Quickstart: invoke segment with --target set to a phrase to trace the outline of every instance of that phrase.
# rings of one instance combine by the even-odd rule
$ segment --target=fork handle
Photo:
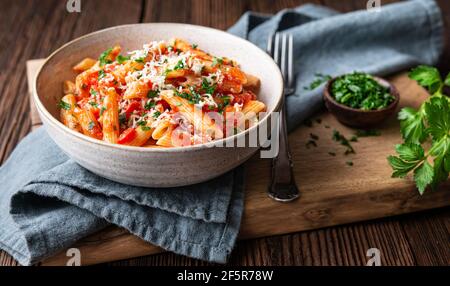
[[[278,156],[273,159],[272,164],[272,182],[268,192],[269,196],[278,201],[286,202],[291,201],[299,197],[299,192],[295,182],[295,178],[293,172],[293,165],[289,148],[287,132],[285,96],[284,97],[280,113],[279,148]]]

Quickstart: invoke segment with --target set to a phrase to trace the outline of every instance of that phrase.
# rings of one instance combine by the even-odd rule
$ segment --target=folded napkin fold
[[[110,224],[118,225],[147,241],[179,254],[210,261],[224,263],[233,247],[238,233],[243,209],[243,174],[242,167],[211,181],[187,187],[168,189],[149,189],[127,186],[101,178],[82,168],[67,157],[47,136],[45,130],[41,128],[24,138],[0,170],[0,247],[8,252],[22,264],[29,265],[68,247],[80,238],[97,231]],[[307,5],[294,9],[284,10],[275,15],[265,15],[248,12],[228,31],[248,39],[264,49],[268,35],[276,31],[285,31],[294,34],[297,92],[287,99],[288,122],[291,129],[318,110],[322,104],[319,88],[313,91],[304,89],[314,78],[315,73],[336,75],[356,70],[382,75],[402,70],[418,63],[435,64],[443,48],[443,24],[439,8],[433,0],[415,0],[385,6],[380,12],[359,11],[342,15],[321,6]]]

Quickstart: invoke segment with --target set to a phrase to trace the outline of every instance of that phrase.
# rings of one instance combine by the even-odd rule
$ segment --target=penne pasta
[[[76,131],[81,132],[81,128],[77,118],[74,112],[74,110],[76,106],[76,97],[72,94],[66,94],[61,100],[61,107],[60,114],[62,122],[71,129],[75,130]]]
[[[118,103],[119,97],[114,88],[110,88],[107,92],[106,96],[105,96],[103,105],[105,109],[102,115],[103,140],[112,143],[117,143],[119,136],[119,126],[118,107]]]
[[[75,94],[76,92],[76,87],[74,82],[67,80],[63,82],[63,93],[66,94]]]
[[[95,65],[97,61],[91,58],[85,58],[73,67],[73,70],[76,72],[80,73],[89,69]]]
[[[157,140],[156,145],[166,147],[173,147],[172,140],[172,128],[168,128],[165,132],[162,137],[161,137]]]
[[[75,108],[74,112],[78,119],[82,130],[82,133],[90,137],[98,139],[102,139],[103,136],[101,128],[98,123],[98,122],[93,113],[89,110],[85,109]]]
[[[152,134],[152,138],[156,140],[157,140],[163,137],[167,130],[170,128],[171,124],[166,120],[162,121],[161,121],[154,130]]]

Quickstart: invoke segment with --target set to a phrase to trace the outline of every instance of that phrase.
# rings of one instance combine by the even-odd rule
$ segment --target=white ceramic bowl
[[[103,177],[126,184],[150,187],[169,187],[194,184],[216,177],[238,166],[255,153],[259,149],[246,147],[223,148],[200,145],[170,148],[151,148],[135,147],[112,144],[91,138],[68,128],[59,121],[59,109],[57,105],[63,95],[62,84],[64,80],[73,80],[76,76],[71,67],[85,57],[97,58],[100,53],[115,44],[120,44],[124,51],[140,49],[144,43],[153,40],[168,40],[174,37],[182,38],[217,56],[225,56],[239,62],[243,70],[260,78],[262,87],[258,98],[268,106],[268,116],[262,119],[259,124],[269,119],[271,113],[278,109],[282,96],[283,81],[278,67],[266,53],[248,41],[216,29],[184,24],[162,23],[149,23],[119,26],[95,32],[81,37],[66,44],[49,56],[36,77],[33,97],[40,116],[49,135],[64,152],[83,167]],[[238,137],[248,136],[248,131],[222,140],[234,140]]]

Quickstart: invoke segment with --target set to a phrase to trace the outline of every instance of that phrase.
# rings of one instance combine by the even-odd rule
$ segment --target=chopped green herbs
[[[147,126],[143,125],[145,126],[141,126],[141,128],[143,131],[147,131],[151,130],[151,127]]]
[[[409,77],[415,80],[422,86],[427,89],[431,96],[422,104],[418,110],[408,107],[401,110],[398,117],[401,123],[401,132],[404,140],[404,144],[396,145],[395,149],[398,156],[389,156],[388,161],[393,170],[392,176],[402,178],[412,173],[420,194],[423,194],[428,186],[431,186],[434,190],[443,182],[447,181],[450,171],[450,98],[443,94],[444,86],[450,86],[450,74],[443,81],[439,72],[436,68],[425,66],[419,66],[410,72]]]
[[[158,118],[161,114],[161,112],[157,111],[156,110],[153,114],[154,119],[155,118]]]
[[[92,101],[88,102],[91,106],[96,107],[98,107],[98,104],[96,102]]]
[[[376,110],[383,109],[389,106],[396,99],[390,93],[389,89],[381,85],[370,75],[363,73],[354,72],[354,73],[345,75],[335,80],[331,87],[331,94],[337,102],[352,108],[364,110]]]
[[[192,44],[192,47],[193,49],[197,49],[198,45],[196,44]]]
[[[377,130],[357,130],[356,134],[354,134],[358,137],[368,137],[381,136],[381,132]]]
[[[92,88],[90,90],[90,94],[94,96],[97,96],[98,94],[98,92]]]
[[[319,140],[319,136],[315,135],[317,134],[310,133],[310,138],[313,140],[317,140],[315,141]]]
[[[149,101],[145,103],[144,108],[144,109],[149,110],[157,105],[156,104],[154,101]]]
[[[71,108],[71,104],[68,103],[63,101],[64,100],[61,100],[58,105],[61,109],[68,110],[72,109]]]
[[[98,75],[98,79],[101,79],[106,75],[104,70],[99,70]]]
[[[175,91],[175,95],[185,99],[191,104],[197,104],[200,102],[201,96],[200,94],[196,92],[192,87],[190,90],[190,93],[183,91],[185,92],[180,92],[176,90]]]
[[[130,60],[130,56],[126,56],[118,55],[116,60],[118,60],[116,61],[120,64],[122,64],[126,61]]]
[[[109,58],[108,58],[111,52],[112,52],[112,48],[110,48],[108,49],[101,54],[98,60],[99,60],[99,63],[101,67],[112,62]]]
[[[208,94],[213,95],[216,89],[216,85],[211,85],[206,78],[204,78],[202,79],[201,90],[206,94]]]
[[[358,142],[358,137],[355,135],[353,135],[350,140],[352,142]]]
[[[105,105],[104,107],[103,105],[100,110],[100,115],[101,117],[106,109]]]
[[[177,70],[184,69],[185,67],[183,60],[179,60],[175,66],[174,66],[173,70]]]
[[[149,90],[147,94],[147,98],[154,98],[158,96],[159,94],[159,90]]]
[[[119,123],[121,124],[125,124],[127,120],[127,118],[126,113],[123,113],[119,114]]]
[[[142,57],[134,59],[134,61],[140,63],[144,63],[145,57]]]
[[[333,130],[333,134],[332,139],[337,142],[341,144],[342,146],[346,147],[345,155],[351,154],[355,154],[355,151],[349,140],[337,130]]]
[[[88,125],[88,130],[92,130],[95,126],[95,122],[94,121],[90,121]]]
[[[303,88],[306,90],[313,90],[320,86],[324,83],[332,79],[333,78],[329,75],[324,75],[320,73],[316,73],[315,76],[316,78],[307,86]]]
[[[310,149],[310,147],[317,147],[317,144],[315,140],[309,140],[308,142],[307,140],[306,147],[308,149]]]
[[[212,65],[213,67],[219,65],[219,66],[223,64],[223,59],[219,57],[214,57],[213,60]]]

